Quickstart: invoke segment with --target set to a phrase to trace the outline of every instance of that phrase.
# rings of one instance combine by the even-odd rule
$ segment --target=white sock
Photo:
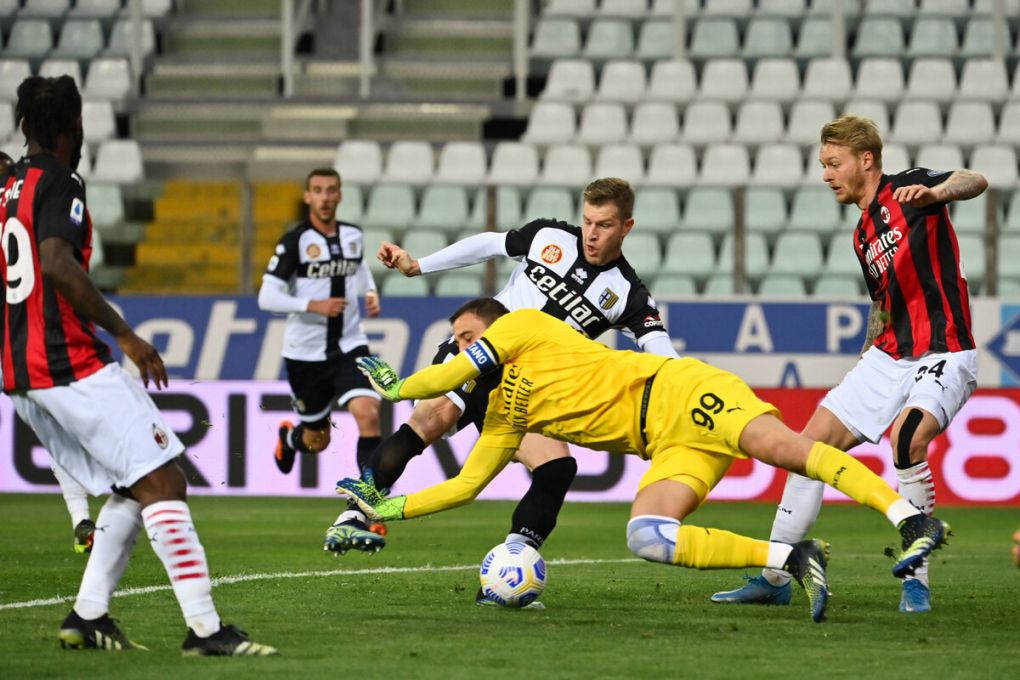
[[[802,541],[816,520],[821,508],[824,483],[790,472],[788,476],[781,501],[777,509],[770,536],[770,541],[790,544]],[[763,570],[762,575],[771,585],[780,586],[789,582],[791,578],[787,572],[780,570],[785,558],[778,568],[770,567]]]
[[[99,512],[93,546],[83,575],[74,609],[83,619],[92,620],[108,612],[110,599],[128,563],[142,525],[141,506],[135,501],[112,493]]]
[[[532,547],[538,550],[540,547],[533,538],[517,533],[509,533],[504,542],[509,543],[514,542],[523,543]]]
[[[154,503],[142,509],[142,515],[151,546],[165,568],[187,624],[199,637],[207,637],[220,630],[220,621],[211,594],[211,585],[205,553],[194,526],[188,505],[184,501],[168,500]]]
[[[908,468],[896,470],[899,483],[899,493],[916,508],[929,517],[933,512],[935,504],[935,488],[932,475],[927,461],[923,461]],[[926,558],[923,563],[915,572],[914,576],[928,587],[928,559]]]
[[[357,521],[367,525],[368,521],[364,513],[359,510],[349,509],[344,511],[339,515],[334,523],[334,525],[349,521]]]
[[[788,573],[781,570],[786,563],[793,549],[791,545],[787,543],[777,542],[771,542],[769,547],[768,562],[769,568],[780,571],[778,572],[785,575],[788,582],[790,578]]]
[[[88,492],[61,467],[55,462],[51,460],[51,468],[60,486],[71,520],[72,528],[76,527],[83,520],[90,519],[90,513],[88,501]]]

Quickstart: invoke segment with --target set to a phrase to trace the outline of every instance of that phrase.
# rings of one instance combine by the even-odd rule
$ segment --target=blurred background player
[[[138,369],[146,386],[151,379],[158,388],[167,384],[166,370],[156,349],[136,335],[96,289],[87,273],[92,249],[92,222],[86,207],[85,184],[76,172],[83,144],[81,97],[72,77],[29,77],[18,86],[14,121],[28,141],[26,154],[8,175],[0,205],[4,257],[0,259],[0,276],[5,292],[1,341],[4,386],[21,418],[30,426],[59,465],[94,495],[115,488],[97,517],[99,527],[74,606],[60,627],[59,638],[65,648],[129,649],[141,647],[128,639],[108,613],[110,598],[126,567],[142,525],[166,572],[189,629],[181,650],[188,655],[275,655],[275,648],[250,641],[240,628],[222,625],[212,599],[209,568],[186,502],[186,478],[174,461],[183,451],[183,445],[164,421],[148,394],[112,359],[109,347],[96,336],[94,322],[107,330]]]
[[[593,180],[583,191],[582,227],[550,219],[539,219],[506,233],[488,232],[467,237],[435,253],[416,259],[398,246],[383,242],[377,256],[386,266],[410,277],[473,265],[498,257],[508,257],[520,261],[496,299],[510,309],[538,308],[594,338],[613,328],[620,329],[646,352],[676,358],[677,354],[648,290],[623,255],[623,241],[633,227],[634,190],[624,179],[610,177]],[[481,430],[490,391],[499,379],[485,376],[444,396],[417,402],[410,418],[373,453],[369,467],[377,488],[389,488],[398,480],[410,459],[448,432],[460,430],[472,422]],[[555,527],[557,516],[578,468],[565,443],[536,434],[527,434],[515,458],[532,472],[532,484],[515,510],[507,540],[525,541],[538,549]],[[433,363],[448,361],[481,334],[482,328],[466,328],[462,334],[441,345]],[[327,533],[325,547],[331,551],[343,546],[332,527]],[[487,324],[496,319],[487,310],[481,313]]]
[[[913,572],[927,554],[942,544],[949,526],[920,512],[859,461],[830,446],[812,441],[782,425],[777,408],[763,401],[737,376],[690,358],[673,359],[605,348],[533,309],[521,309],[498,318],[475,343],[446,364],[430,366],[403,380],[378,357],[358,361],[386,399],[428,398],[488,372],[502,373],[501,384],[493,395],[481,435],[457,477],[409,495],[387,498],[364,480],[342,479],[337,486],[355,497],[366,512],[386,521],[422,516],[470,503],[510,460],[526,432],[536,432],[611,453],[637,455],[651,462],[634,499],[627,529],[628,548],[645,560],[701,569],[761,565],[790,571],[807,590],[814,622],[824,621],[829,592],[825,575],[827,545],[817,540],[795,542],[760,541],[728,532],[681,524],[702,504],[736,458],[749,457],[826,482],[861,503],[884,514],[899,530],[906,547],[892,571],[895,576]],[[455,334],[461,317],[472,314],[470,302],[454,318]]]
[[[308,218],[287,232],[279,241],[269,262],[258,296],[259,308],[270,312],[288,313],[283,352],[294,406],[299,421],[296,426],[288,420],[281,425],[275,455],[276,466],[285,474],[292,470],[297,452],[318,453],[330,445],[332,424],[330,414],[334,401],[353,415],[359,431],[356,454],[359,471],[367,462],[369,453],[380,444],[379,398],[355,364],[355,358],[369,355],[368,342],[357,303],[359,291],[365,295],[366,314],[373,318],[381,312],[375,281],[364,259],[363,233],[360,227],[335,219],[342,197],[341,175],[331,167],[311,170],[305,181],[304,203],[308,206]],[[354,508],[341,519],[345,538],[372,552],[382,546],[382,536],[366,530],[363,515]]]
[[[823,400],[802,432],[808,437],[847,451],[864,440],[877,443],[889,427],[900,493],[922,512],[932,514],[936,492],[927,460],[928,445],[943,431],[976,388],[977,358],[971,328],[968,286],[948,208],[949,201],[975,198],[988,187],[984,176],[968,170],[943,171],[917,167],[891,176],[882,173],[882,140],[872,119],[845,114],[822,127],[820,157],[823,181],[832,189],[839,204],[859,206],[862,214],[853,235],[853,245],[872,299],[865,350],[857,364]],[[795,541],[807,534],[821,509],[823,486],[819,482],[790,473],[773,525],[771,540]],[[777,570],[766,570],[738,590],[715,593],[711,600],[723,603],[788,604],[790,597],[789,575]],[[928,612],[931,607],[927,562],[903,582],[899,609],[903,612]]]
[[[60,487],[70,518],[73,535],[72,549],[78,554],[90,553],[94,539],[95,525],[91,518],[87,490],[78,483],[50,457],[49,461],[51,469]],[[15,161],[6,153],[0,150],[0,186],[4,186],[8,172],[13,168]],[[0,383],[3,375],[2,365],[0,365]]]

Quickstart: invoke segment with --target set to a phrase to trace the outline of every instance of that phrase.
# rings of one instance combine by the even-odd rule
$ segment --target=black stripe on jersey
[[[326,350],[327,354],[339,351],[339,347],[344,325],[345,314],[341,312],[337,316],[327,319],[327,327]],[[346,276],[339,276],[335,275],[330,277],[330,297],[346,297]],[[335,235],[326,237],[327,244],[331,257],[335,249],[340,252],[339,231]],[[358,304],[357,299],[348,299],[346,304]]]
[[[64,384],[75,379],[69,355],[67,351],[67,340],[65,334],[58,301],[53,287],[47,280],[43,285],[43,306],[45,322],[45,347],[50,376],[55,384]]]
[[[540,264],[527,260],[526,275],[548,299],[540,310],[560,320],[572,318],[589,337],[595,337],[611,327],[612,323],[579,291],[555,272]]]
[[[914,343],[912,325],[908,319],[905,324],[902,320],[890,318],[887,323],[894,331],[897,347],[891,348],[892,352],[899,356],[912,356]],[[896,275],[895,269],[891,263],[886,271],[887,277],[887,295],[891,303],[890,313],[894,313],[894,310],[903,310],[906,314],[907,307],[905,298]]]
[[[13,332],[9,339],[9,344],[5,345],[7,352],[11,354],[14,370],[14,384],[21,386],[31,385],[28,367],[28,362],[21,359],[27,356],[28,336],[27,337],[28,323],[26,317],[26,304],[8,305],[8,318],[10,327]]]
[[[953,250],[950,246],[951,238],[948,221],[939,219],[938,228],[938,240],[940,247],[938,255],[940,264],[942,285],[955,328],[958,341],[961,349],[972,349],[976,346],[970,333],[966,312],[963,307],[964,292],[958,285],[960,278],[959,263],[954,256]]]
[[[921,287],[930,328],[929,351],[946,352],[945,334],[947,320],[942,306],[941,293],[934,272],[928,251],[929,247],[928,230],[924,228],[909,229],[907,236],[911,259]],[[912,345],[906,355],[913,356],[915,351]],[[908,220],[908,225],[913,221]]]

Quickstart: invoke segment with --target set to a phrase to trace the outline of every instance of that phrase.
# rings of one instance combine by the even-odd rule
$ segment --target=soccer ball
[[[539,597],[545,588],[546,578],[546,565],[538,551],[530,546],[520,542],[510,542],[497,545],[483,559],[480,570],[480,581],[483,594],[500,605],[513,608],[525,607]]]

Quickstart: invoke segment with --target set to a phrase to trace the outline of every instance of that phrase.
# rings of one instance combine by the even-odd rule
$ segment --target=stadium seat
[[[794,194],[790,215],[789,228],[793,230],[813,232],[821,234],[830,234],[838,228],[842,223],[839,205],[834,199],[832,190],[823,185],[799,187]]]
[[[476,185],[484,182],[486,173],[486,158],[484,148],[480,142],[466,141],[453,141],[445,144],[440,152],[435,178],[435,182],[471,185]]]
[[[667,102],[648,101],[639,103],[634,109],[631,125],[629,140],[633,143],[646,146],[671,142],[679,136],[679,119],[674,104]]]
[[[696,288],[694,280],[691,276],[676,274],[665,274],[655,278],[650,287],[650,291],[657,299],[662,298],[679,298],[692,297],[696,296]]]
[[[702,296],[710,298],[726,298],[731,297],[736,294],[733,278],[732,274],[717,274],[708,278],[702,292]],[[750,287],[747,288],[744,294],[749,292]]]
[[[914,165],[907,149],[905,145],[896,143],[884,143],[882,154],[883,158],[883,171],[887,174],[892,174],[904,171],[910,168]]]
[[[445,234],[437,231],[422,229],[411,229],[404,234],[400,245],[409,253],[416,257],[421,257],[435,252],[444,248],[448,245],[448,240]]]
[[[915,101],[908,100],[899,102],[894,117],[891,140],[902,144],[915,145],[937,142],[942,139],[942,118],[936,103],[929,101]]]
[[[817,298],[827,298],[836,299],[857,298],[864,294],[863,287],[863,280],[858,266],[857,275],[837,276],[824,274],[816,280],[812,295]]]
[[[796,47],[794,51],[794,56],[801,60],[827,57],[833,53],[834,38],[832,30],[832,20],[828,17],[817,17],[811,16],[804,20],[801,25]]]
[[[158,19],[165,17],[172,9],[173,5],[173,0],[141,0],[142,16],[147,18]],[[120,15],[122,18],[130,16],[130,0],[128,0],[127,5],[121,10]]]
[[[69,19],[96,19],[105,20],[112,23],[122,6],[121,0],[76,0],[73,7],[67,15]]]
[[[129,57],[133,44],[131,21],[127,19],[120,19],[115,22],[111,31],[107,49],[102,53],[107,57]],[[143,19],[141,26],[141,44],[143,57],[154,53],[156,48],[156,41],[154,23],[149,19]]]
[[[1001,144],[1006,144],[1016,146],[1020,146],[1020,101],[1012,100],[1005,104],[1001,112],[998,130],[996,137],[996,141]]]
[[[38,75],[45,77],[58,77],[64,75],[70,75],[80,90],[82,86],[82,78],[80,66],[78,61],[74,59],[52,58],[47,58],[41,64],[38,71]]]
[[[540,99],[546,101],[560,101],[578,103],[586,101],[593,96],[595,88],[595,77],[592,62],[586,59],[557,59],[551,64],[545,87],[540,95]]]
[[[494,149],[489,172],[489,182],[497,184],[522,185],[532,185],[537,181],[539,164],[537,149],[532,145],[516,142],[499,142]]]
[[[921,15],[933,15],[957,17],[964,17],[968,15],[970,11],[970,4],[969,0],[920,0],[920,6],[919,11]]]
[[[786,274],[814,278],[822,271],[823,261],[819,237],[815,234],[799,232],[787,232],[779,236],[774,250],[770,274]]]
[[[915,165],[934,170],[953,170],[965,167],[963,156],[960,147],[955,144],[942,143],[944,144],[927,144],[920,147],[915,158]]]
[[[132,86],[132,78],[129,65],[126,59],[118,58],[109,59],[98,58],[91,61],[86,72],[84,83],[83,95],[93,99],[108,99],[116,101],[124,100],[131,92]]]
[[[748,74],[746,65],[742,59],[724,58],[718,58],[707,61],[702,70],[701,85],[697,96],[701,99],[724,101],[731,104],[741,101],[746,96],[748,89]]]
[[[695,101],[688,106],[684,115],[684,123],[682,131],[682,137],[685,142],[695,145],[703,145],[727,141],[731,134],[731,123],[729,110],[725,103],[717,101]]]
[[[60,20],[68,11],[72,2],[68,0],[24,0],[22,7],[18,14],[18,18],[42,18],[54,20]]]
[[[902,25],[897,19],[889,16],[864,16],[861,21],[856,32],[857,40],[849,54],[857,58],[878,57],[899,57],[905,53],[905,43]],[[885,11],[888,0],[884,0],[880,4]],[[866,7],[872,7],[874,3],[867,3]]]
[[[14,102],[0,101],[0,140],[5,140],[15,135],[14,112]]]
[[[740,44],[737,25],[733,19],[725,18],[706,18],[699,20],[694,24],[688,54],[695,59],[701,59],[724,58],[740,52]]]
[[[769,264],[768,248],[764,235],[756,232],[750,232],[745,235],[744,271],[747,278],[754,281],[758,280],[768,272]],[[734,248],[734,234],[727,234],[723,237],[716,266],[715,272],[719,274],[732,275],[735,267]]]
[[[756,16],[771,16],[780,17],[790,20],[796,20],[801,18],[806,14],[807,8],[807,4],[806,0],[759,0],[757,4]]]
[[[363,220],[365,203],[363,190],[361,185],[344,182],[342,184],[342,202],[337,206],[336,215],[336,219],[342,220],[350,223],[359,224]]]
[[[705,0],[702,12],[703,16],[720,17],[745,17],[752,13],[752,4],[751,0]]]
[[[870,118],[876,125],[881,135],[888,133],[891,129],[888,107],[887,109],[885,102],[874,100],[854,99],[847,102],[842,109],[842,114],[853,114]]]
[[[792,59],[778,58],[766,58],[757,60],[754,67],[748,98],[756,100],[774,100],[786,104],[792,102],[797,96],[800,89],[800,79],[796,64]]]
[[[652,67],[648,85],[647,100],[659,100],[680,103],[685,103],[693,98],[697,89],[697,83],[694,67],[691,61],[661,60],[655,62]]]
[[[567,16],[571,17],[584,18],[590,16],[595,13],[596,5],[596,0],[548,0],[542,10],[542,15],[546,17]]]
[[[1003,232],[1009,232],[1020,233],[1020,191],[1013,191],[1009,199],[1009,205],[1005,221],[1001,224]]]
[[[645,178],[644,163],[639,147],[629,144],[615,144],[598,147],[593,176],[597,177],[621,177],[635,186],[641,184]]]
[[[987,192],[971,199],[963,201],[955,201],[950,204],[952,221],[957,233],[983,234],[986,229],[987,221]],[[997,224],[1001,226],[1005,221],[1005,214],[1001,203],[997,203],[996,218]],[[955,169],[963,166],[954,166]]]
[[[694,187],[688,192],[684,208],[684,222],[683,229],[687,231],[699,231],[719,235],[731,233],[735,224],[734,208],[730,189],[707,187]]]
[[[836,2],[841,1],[843,8],[848,20],[853,19],[860,16],[862,11],[862,4],[863,0],[811,0],[810,5],[809,14],[814,16],[817,15],[828,17],[834,13]]]
[[[807,66],[803,82],[802,99],[816,99],[839,102],[849,98],[852,88],[851,71],[848,63],[845,59],[822,58],[811,59]]]
[[[392,275],[385,278],[382,282],[380,290],[381,295],[385,297],[429,297],[429,292],[427,278],[423,276],[411,277],[407,277],[400,275]]]
[[[870,18],[874,16],[912,18],[916,10],[916,0],[882,0],[879,2],[868,2],[864,3],[864,13],[865,17]]]
[[[631,231],[626,238],[626,258],[642,280],[649,280],[660,272],[662,262],[662,255],[657,235],[638,231]]]
[[[760,233],[770,242],[786,227],[787,219],[786,203],[782,190],[769,187],[751,187],[746,190],[744,196],[744,221],[747,232]]]
[[[101,51],[104,45],[102,29],[99,21],[95,19],[87,20],[70,20],[65,22],[61,30],[56,48],[50,53],[50,57],[55,58],[91,59]]]
[[[93,179],[99,181],[116,182],[124,184],[138,182],[144,177],[143,163],[140,146],[137,141],[128,139],[124,140],[113,139],[104,143],[98,149],[92,175]]]
[[[733,141],[751,145],[758,145],[783,138],[785,129],[782,110],[778,102],[768,101],[745,101],[739,106],[733,136]]]
[[[53,48],[53,34],[48,22],[41,19],[19,19],[14,22],[3,51],[4,59],[27,59],[41,60]]]
[[[579,26],[575,20],[566,18],[550,18],[540,17],[536,26],[530,52],[533,57],[548,58],[566,58],[573,57],[579,54],[581,50],[581,39]]]
[[[791,188],[798,186],[801,182],[804,174],[804,160],[800,149],[796,145],[783,143],[765,144],[759,147],[756,153],[750,184],[755,186]]]
[[[483,286],[481,276],[466,269],[462,271],[456,271],[443,274],[436,280],[434,295],[438,297],[454,297],[477,298],[483,296]]]
[[[677,41],[683,39],[676,36],[672,23],[668,21],[646,20],[641,25],[639,29],[635,57],[644,61],[669,59],[675,55]]]
[[[1009,83],[1005,65],[1001,60],[987,59],[968,59],[964,64],[959,83],[958,99],[986,101],[996,103],[1002,102],[1009,95]]]
[[[765,275],[758,287],[757,294],[761,297],[778,298],[801,299],[805,297],[807,293],[804,281],[801,277],[790,275]]]
[[[633,215],[636,227],[642,231],[663,235],[670,234],[676,231],[681,223],[680,210],[680,205],[676,191],[671,188],[662,188],[646,187],[636,191]]]
[[[628,126],[626,113],[622,104],[615,102],[592,102],[585,105],[582,111],[580,123],[574,140],[583,144],[596,145],[621,142],[626,139],[628,132]]]
[[[385,169],[381,179],[385,182],[404,183],[415,185],[422,185],[427,183],[432,179],[434,170],[434,156],[431,144],[423,141],[398,140],[391,145],[387,154]]]
[[[404,231],[413,223],[416,213],[413,189],[409,185],[377,184],[372,189],[369,195],[363,221],[366,229],[389,229],[399,233]]]
[[[1020,280],[1017,273],[1016,263],[1020,261],[1020,235],[1009,234],[1001,237],[998,245],[997,262],[997,270],[1000,276],[1000,283],[1005,279],[1016,281]]]
[[[23,59],[15,59],[7,58],[5,53],[1,53],[5,58],[0,59],[0,100],[16,101],[17,97],[17,88],[23,80],[32,74],[31,66],[27,60]]]
[[[422,195],[419,211],[412,225],[414,229],[422,229],[440,231],[449,235],[462,230],[468,223],[469,210],[467,189],[461,186],[441,185],[433,185],[425,188]]]
[[[991,105],[985,101],[962,101],[958,100],[950,106],[944,134],[944,141],[965,146],[971,146],[991,142],[996,132],[994,117]]]
[[[101,230],[114,227],[124,222],[125,215],[122,190],[118,184],[112,184],[97,182],[90,182],[86,188],[86,194],[89,211],[94,227]]]
[[[836,117],[835,109],[832,103],[827,101],[815,101],[802,99],[794,102],[790,114],[789,121],[787,126],[786,141],[803,146],[807,146],[818,141],[822,126]]]
[[[78,165],[77,172],[82,178],[87,179],[91,178],[94,165],[91,152],[90,145],[86,142],[84,142],[81,151],[81,158]],[[100,181],[107,178],[100,177]],[[120,180],[111,180],[115,182]]]
[[[668,186],[692,186],[697,180],[697,163],[694,150],[690,145],[682,144],[663,144],[654,146],[650,153],[645,183],[649,185]]]
[[[378,181],[382,174],[382,150],[377,142],[368,140],[345,140],[339,144],[334,160],[333,166],[340,174],[343,181],[359,184],[371,185]]]
[[[529,116],[526,130],[521,140],[530,144],[545,145],[562,142],[573,138],[576,133],[576,118],[575,111],[572,105],[568,103],[552,101],[543,101],[538,103],[533,107]]]
[[[569,189],[554,187],[539,187],[531,190],[525,202],[525,207],[521,222],[527,223],[541,218],[561,220],[573,223],[577,218],[577,208],[574,202],[573,192]]]
[[[599,88],[595,98],[612,102],[622,102],[631,104],[641,101],[645,96],[647,87],[645,66],[640,61],[614,60],[604,64],[599,80]]]
[[[996,2],[1001,0],[974,0],[972,11],[973,15],[990,15]],[[1004,0],[1006,17],[1013,17],[1020,16],[1020,0]]]
[[[716,256],[711,236],[705,233],[691,232],[675,233],[667,242],[666,256],[660,271],[665,274],[677,274],[689,276],[697,280],[704,280],[715,272]]]
[[[862,273],[860,263],[855,254],[851,233],[848,228],[832,234],[828,241],[826,258],[823,269],[824,275],[839,277],[860,277]]]
[[[590,26],[582,55],[589,59],[604,60],[630,57],[634,51],[634,34],[629,21],[610,19],[595,19]]]
[[[521,199],[519,191],[516,187],[502,186],[495,189],[495,230],[502,231],[518,228],[523,225]],[[487,188],[481,188],[476,192],[472,205],[472,211],[467,225],[476,231],[482,231],[487,229]]]
[[[592,161],[590,149],[584,145],[574,144],[557,144],[549,147],[545,154],[540,179],[541,184],[546,185],[576,187],[584,187],[592,178]]]
[[[1008,38],[1009,34],[1007,26],[996,26],[991,18],[984,16],[973,16],[966,24],[962,43],[958,55],[964,58],[987,58],[991,56],[992,48],[995,43],[997,30],[1005,30],[1005,42],[1008,47],[1009,42]]]
[[[929,57],[950,57],[955,56],[959,48],[959,39],[956,27],[952,19],[942,16],[924,16],[914,21],[906,54],[910,58]]]
[[[1016,188],[1018,178],[1016,150],[1012,147],[999,145],[995,146],[977,146],[970,157],[969,168],[985,175],[990,186],[995,188],[1012,190]]]
[[[959,253],[964,272],[969,284],[980,284],[984,282],[987,268],[986,261],[986,250],[983,236],[979,234],[960,234],[958,238]]]
[[[854,96],[858,98],[880,100],[886,102],[895,102],[902,98],[904,87],[904,77],[902,65],[900,59],[882,58],[869,58],[863,60],[859,65]]]
[[[652,0],[650,12],[650,15],[656,17],[669,17],[673,15],[676,0]],[[698,15],[700,11],[700,0],[682,0],[685,16],[690,17],[694,17]]]
[[[82,105],[82,124],[85,140],[92,144],[99,144],[116,136],[116,123],[112,104],[108,101],[99,101],[85,100]]]
[[[904,96],[908,99],[923,99],[946,103],[955,97],[956,91],[956,75],[951,60],[942,58],[922,58],[913,60],[911,65]]]
[[[747,145],[736,143],[712,144],[707,147],[703,156],[698,182],[702,186],[717,186],[733,187],[746,185],[750,176],[750,162]]]
[[[790,23],[787,19],[755,16],[748,24],[742,54],[744,58],[786,57],[792,53],[793,47],[793,35]]]
[[[648,5],[647,0],[602,0],[599,9],[599,15],[609,17],[619,17],[633,19],[643,18],[648,12]]]

